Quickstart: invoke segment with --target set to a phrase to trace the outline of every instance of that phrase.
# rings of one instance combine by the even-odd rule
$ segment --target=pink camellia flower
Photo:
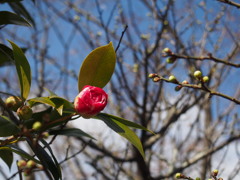
[[[85,118],[89,118],[94,116],[104,109],[107,104],[108,96],[104,90],[98,87],[96,87],[87,85],[85,86],[84,86],[82,90],[75,99],[74,101],[74,105],[76,112]]]

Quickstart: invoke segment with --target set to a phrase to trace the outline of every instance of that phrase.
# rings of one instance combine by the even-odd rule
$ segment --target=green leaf
[[[59,174],[59,170],[58,166],[57,166],[49,155],[44,149],[41,145],[38,144],[34,145],[28,140],[28,143],[31,147],[33,151],[36,155],[40,161],[44,168],[45,166],[46,170],[50,171],[53,177],[48,177],[51,179],[55,178],[54,179],[56,180],[61,179],[61,174]]]
[[[11,168],[11,167],[13,160],[13,154],[8,148],[0,147],[0,157],[6,164],[9,168],[10,170]]]
[[[53,130],[48,133],[51,135],[62,135],[76,137],[80,137],[84,136],[95,140],[97,139],[94,138],[90,135],[86,133],[80,129],[74,128],[70,128],[66,129],[58,130]]]
[[[136,147],[144,159],[144,156],[145,158],[144,152],[141,141],[140,140],[136,134],[127,126],[121,122],[109,116],[104,116],[98,115],[97,117],[106,123],[109,127],[120,135],[127,139],[130,143]]]
[[[39,97],[31,99],[28,100],[28,102],[31,107],[35,105],[37,103],[41,103],[49,105],[53,107],[57,110],[60,115],[62,115],[66,108],[66,111],[70,113],[74,113],[75,111],[72,103],[71,103],[65,99],[57,96],[55,95],[51,96],[45,97]]]
[[[82,65],[79,73],[78,82],[78,88],[80,92],[85,85],[89,85],[98,87],[102,88],[109,82],[114,71],[115,66],[116,62],[116,55],[111,41],[108,45],[102,46],[97,48],[90,53],[85,59]]]
[[[13,53],[11,49],[3,44],[0,44],[0,67],[3,66],[12,65],[14,64]]]
[[[58,174],[57,175],[61,176],[58,178],[62,179],[61,167],[60,166],[51,148],[49,144],[43,139],[39,140],[41,141],[46,148],[47,148],[51,155],[57,168],[58,168],[58,173],[57,171]],[[56,176],[55,174],[54,178]]]
[[[0,25],[5,25],[12,24],[24,26],[31,26],[31,24],[26,20],[20,16],[14,13],[6,11],[0,11]]]
[[[36,103],[40,103],[49,105],[53,107],[55,107],[55,103],[54,105],[53,101],[50,100],[49,97],[37,97],[35,98],[29,99],[28,102],[31,107],[35,105]]]
[[[37,163],[40,164],[40,161],[39,161],[26,152],[16,146],[12,145],[8,145],[5,147],[0,147],[1,150],[1,148],[6,149],[13,152],[17,154],[23,158],[28,160],[32,160]]]
[[[134,129],[139,129],[147,131],[153,134],[155,134],[154,132],[146,128],[145,127],[138,124],[130,121],[123,118],[119,117],[104,113],[100,113],[96,116],[94,117],[96,118],[100,117],[98,116],[109,117],[116,120],[117,121],[118,121],[123,124],[129,127],[136,128]]]
[[[14,135],[18,133],[19,131],[19,129],[8,117],[4,116],[0,116],[0,137],[4,137]]]
[[[21,89],[21,95],[23,99],[27,99],[28,95],[30,91],[31,83],[31,69],[29,64],[22,50],[17,45],[10,41],[8,42],[10,42],[12,46],[15,63],[16,68],[17,70],[19,81]]]
[[[35,23],[33,19],[29,13],[21,3],[22,2],[10,2],[8,3],[15,13],[21,15],[25,18],[30,22],[31,22],[32,25],[35,26]]]

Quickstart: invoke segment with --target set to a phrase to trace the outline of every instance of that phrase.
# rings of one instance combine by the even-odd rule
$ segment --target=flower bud
[[[159,77],[154,77],[153,80],[153,82],[158,82],[162,79]]]
[[[198,79],[200,79],[202,76],[202,72],[198,70],[194,72],[194,77]]]
[[[38,121],[34,123],[32,127],[32,129],[37,130],[41,129],[42,125],[42,123]]]
[[[155,73],[151,73],[147,76],[150,78],[153,78],[159,76]]]
[[[74,105],[76,112],[85,118],[90,118],[96,115],[105,108],[107,104],[108,96],[104,90],[98,87],[96,87],[87,85],[85,86],[84,86],[82,90],[75,99],[74,101]]]
[[[190,83],[186,80],[185,80],[181,83],[184,84],[188,84]]]
[[[24,105],[25,106],[21,106],[19,109],[18,107],[17,114],[20,118],[20,119],[25,120],[27,120],[31,118],[33,113],[32,109],[28,106]]]
[[[180,179],[180,178],[184,178],[185,176],[184,175],[180,173],[176,173],[175,178]]]
[[[174,56],[172,56],[166,59],[166,61],[167,63],[172,64],[176,61],[177,58]]]
[[[17,110],[23,103],[22,99],[19,97],[15,96],[12,96],[8,97],[5,101],[5,103],[7,107],[8,108],[14,111],[18,111]]]
[[[30,160],[28,161],[26,166],[29,168],[32,168],[36,166],[36,163],[32,160]]]
[[[42,135],[43,138],[46,139],[49,137],[49,133],[47,132],[43,132]]]
[[[218,174],[218,170],[216,169],[212,171],[212,175],[215,176],[219,175]]]
[[[17,163],[17,165],[20,169],[23,168],[27,165],[27,162],[24,160],[19,160]]]
[[[198,177],[196,178],[194,179],[196,180],[200,180],[202,179]]]
[[[175,91],[180,91],[182,87],[183,86],[179,85],[175,87]]]
[[[208,76],[204,76],[202,79],[203,82],[205,83],[209,81],[209,77]]]
[[[162,53],[171,54],[173,52],[168,48],[164,48],[162,51]]]
[[[171,82],[175,82],[173,83],[177,82],[177,80],[175,76],[171,75],[170,77],[169,75],[169,81]]]

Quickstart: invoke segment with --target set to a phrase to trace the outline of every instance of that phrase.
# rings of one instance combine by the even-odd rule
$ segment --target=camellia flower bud
[[[175,91],[180,91],[182,87],[183,86],[179,85],[175,87]]]
[[[162,53],[171,54],[173,52],[168,48],[164,48],[162,51]]]
[[[82,90],[75,99],[74,101],[74,105],[76,112],[85,118],[90,118],[96,115],[101,111],[104,109],[107,104],[108,96],[104,90],[98,87],[96,87],[87,85],[85,86],[84,86]]]
[[[180,173],[176,173],[175,178],[180,179],[180,178],[184,178],[185,176],[184,175]]]
[[[202,72],[198,70],[194,72],[194,77],[198,79],[200,79],[202,76]]]
[[[24,168],[27,164],[28,163],[24,160],[19,160],[17,163],[18,167],[20,168]]]
[[[159,77],[155,77],[151,80],[153,80],[153,82],[158,82],[162,79]]]
[[[185,80],[181,83],[184,84],[188,84],[190,83],[186,80]]]
[[[37,130],[41,129],[42,125],[42,123],[38,121],[34,123],[32,127],[32,129]]]
[[[202,179],[198,177],[196,178],[194,179],[196,180],[200,180]]]
[[[21,106],[23,102],[21,98],[16,96],[12,96],[8,97],[5,101],[5,103],[7,107],[8,108],[14,111],[18,111],[16,110]]]
[[[177,82],[177,80],[175,76],[171,75],[170,77],[169,75],[169,81],[172,82]]]
[[[203,82],[205,83],[209,81],[209,77],[208,76],[204,76],[202,79]]]
[[[177,58],[173,56],[166,59],[166,61],[167,63],[172,64],[176,61]]]
[[[147,76],[150,78],[153,78],[159,76],[155,73],[151,73]]]
[[[218,174],[218,170],[216,169],[212,171],[212,175],[215,176],[219,175]]]
[[[33,160],[29,160],[26,165],[28,168],[32,168],[36,166],[36,164]]]
[[[24,105],[25,106],[21,106],[19,109],[18,107],[17,114],[22,120],[27,120],[31,118],[33,113],[32,109],[28,106]]]

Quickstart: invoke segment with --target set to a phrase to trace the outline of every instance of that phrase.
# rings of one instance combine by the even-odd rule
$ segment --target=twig
[[[222,3],[224,3],[235,7],[239,9],[240,8],[240,4],[229,0],[216,0]]]
[[[186,59],[191,60],[191,59],[194,60],[202,60],[200,61],[207,60],[213,61],[215,62],[224,64],[230,66],[238,68],[240,68],[240,64],[236,64],[228,61],[226,60],[220,59],[213,56],[212,55],[210,52],[208,56],[199,57],[193,56],[189,56],[172,53],[174,54],[170,55],[170,56],[178,58]]]
[[[128,26],[127,24],[122,32],[122,34],[119,41],[117,46],[115,50],[115,54],[117,52],[119,48],[123,37],[128,27]]]
[[[177,81],[173,82],[169,80],[158,75],[155,76],[161,79],[159,80],[162,80],[169,83],[176,84],[182,87],[186,87],[194,89],[199,89],[209,93],[211,98],[212,95],[215,95],[229,100],[239,105],[240,105],[240,100],[237,99],[233,97],[227,95],[210,89],[203,83],[199,84],[201,85],[195,84],[187,84],[181,83]]]

